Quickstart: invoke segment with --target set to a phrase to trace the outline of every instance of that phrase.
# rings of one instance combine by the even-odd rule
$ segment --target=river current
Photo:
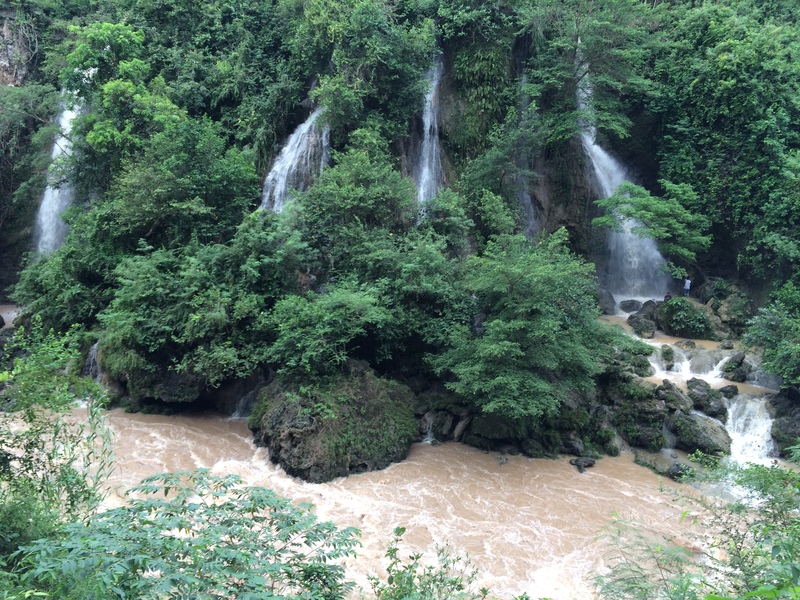
[[[290,477],[269,461],[265,450],[254,447],[245,421],[216,415],[172,416],[129,414],[117,410],[109,412],[109,423],[115,433],[116,470],[110,483],[113,489],[106,502],[109,507],[125,502],[122,492],[142,478],[160,472],[204,467],[219,475],[236,473],[248,484],[267,487],[297,502],[310,502],[319,518],[362,530],[362,546],[357,557],[346,562],[347,576],[368,591],[368,575],[385,575],[384,554],[395,526],[407,528],[400,554],[419,552],[431,561],[437,545],[448,544],[460,553],[467,552],[480,573],[477,584],[489,587],[494,597],[507,598],[526,592],[533,599],[572,600],[593,598],[592,577],[604,567],[609,546],[598,535],[617,516],[639,522],[662,534],[679,535],[688,525],[679,518],[685,509],[670,492],[676,485],[633,463],[630,451],[617,458],[605,457],[581,475],[565,458],[550,460],[487,453],[456,443],[413,445],[408,459],[381,471],[348,476],[325,484],[311,484]]]

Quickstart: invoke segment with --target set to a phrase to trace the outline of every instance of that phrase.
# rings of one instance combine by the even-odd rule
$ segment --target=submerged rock
[[[637,300],[631,299],[629,300],[620,301],[619,306],[622,311],[628,313],[633,313],[640,310],[643,304]]]
[[[570,460],[570,464],[576,467],[579,472],[584,473],[586,468],[594,466],[596,463],[596,459],[587,457],[579,457]]]

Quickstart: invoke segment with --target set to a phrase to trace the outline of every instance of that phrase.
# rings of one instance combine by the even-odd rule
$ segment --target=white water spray
[[[329,161],[330,141],[330,128],[326,125],[320,128],[316,122],[325,109],[319,107],[292,134],[278,156],[264,183],[261,208],[268,209],[278,212],[282,210],[286,199],[289,198],[292,190],[305,191],[313,183],[314,177],[320,174]]]
[[[439,104],[439,83],[443,74],[443,65],[441,59],[437,58],[434,67],[429,70],[427,76],[429,87],[425,99],[425,104],[423,112],[423,137],[418,155],[414,167],[414,176],[417,186],[417,199],[419,203],[423,203],[436,197],[443,186],[443,174],[441,162],[441,152],[439,142],[438,122]]]
[[[51,253],[60,247],[68,232],[68,225],[62,220],[62,214],[70,205],[72,198],[72,188],[66,183],[56,186],[58,177],[52,171],[48,176],[48,184],[43,195],[37,215],[35,230],[35,238],[36,250],[42,254]],[[59,133],[55,139],[51,155],[51,166],[59,166],[71,153],[71,143],[69,139],[72,123],[77,113],[73,110],[69,110],[65,108],[59,118]]]

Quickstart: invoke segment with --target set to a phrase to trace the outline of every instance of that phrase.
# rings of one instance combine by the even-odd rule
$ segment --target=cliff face
[[[591,246],[591,218],[595,216],[593,200],[598,196],[594,195],[592,178],[581,143],[576,137],[557,147],[546,148],[532,166],[537,177],[532,190],[532,196],[538,210],[540,229],[551,232],[563,226],[569,231],[572,248],[580,253],[589,253]]]
[[[9,10],[2,10],[0,14],[2,25],[0,29],[0,85],[18,86],[22,84],[28,72],[28,65],[38,49],[37,37],[32,25],[18,20],[14,12]]]

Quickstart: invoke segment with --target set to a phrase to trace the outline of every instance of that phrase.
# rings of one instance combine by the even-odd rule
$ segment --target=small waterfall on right
[[[671,277],[664,271],[666,262],[653,239],[639,237],[632,232],[637,222],[626,218],[622,223],[623,231],[611,233],[609,237],[609,256],[606,286],[613,295],[628,298],[659,298],[664,296],[671,282]],[[627,180],[626,168],[596,143],[596,129],[589,119],[581,119],[581,140],[586,154],[590,159],[595,178],[603,199],[613,195],[619,186]],[[587,110],[591,103],[592,95],[591,87],[585,74],[583,84],[577,90],[579,109]]]
[[[413,162],[413,177],[417,186],[417,199],[420,204],[437,197],[439,190],[444,186],[438,128],[439,106],[439,84],[444,70],[441,58],[437,57],[434,66],[427,72],[428,90],[425,99],[423,114],[423,135],[418,154]]]
[[[304,191],[309,188],[316,176],[320,175],[329,161],[330,141],[330,128],[326,125],[320,128],[316,122],[325,109],[319,106],[292,134],[278,156],[265,180],[262,196],[261,208],[280,212],[283,208],[285,200],[289,197],[291,190]]]
[[[44,192],[37,215],[35,227],[35,243],[37,252],[41,254],[48,254],[59,248],[68,234],[68,226],[61,217],[63,213],[70,205],[72,198],[72,190],[68,183],[62,183],[57,188],[54,184],[55,175],[51,172],[48,176],[48,184]],[[77,114],[75,110],[64,109],[59,117],[59,132],[55,139],[51,155],[51,165],[57,166],[71,154],[71,143],[69,139],[72,123]]]
[[[731,457],[735,462],[742,464],[750,462],[762,464],[776,455],[776,447],[771,434],[773,420],[767,408],[767,399],[752,397],[745,395],[739,395],[728,401],[728,415],[725,426],[731,438]]]

